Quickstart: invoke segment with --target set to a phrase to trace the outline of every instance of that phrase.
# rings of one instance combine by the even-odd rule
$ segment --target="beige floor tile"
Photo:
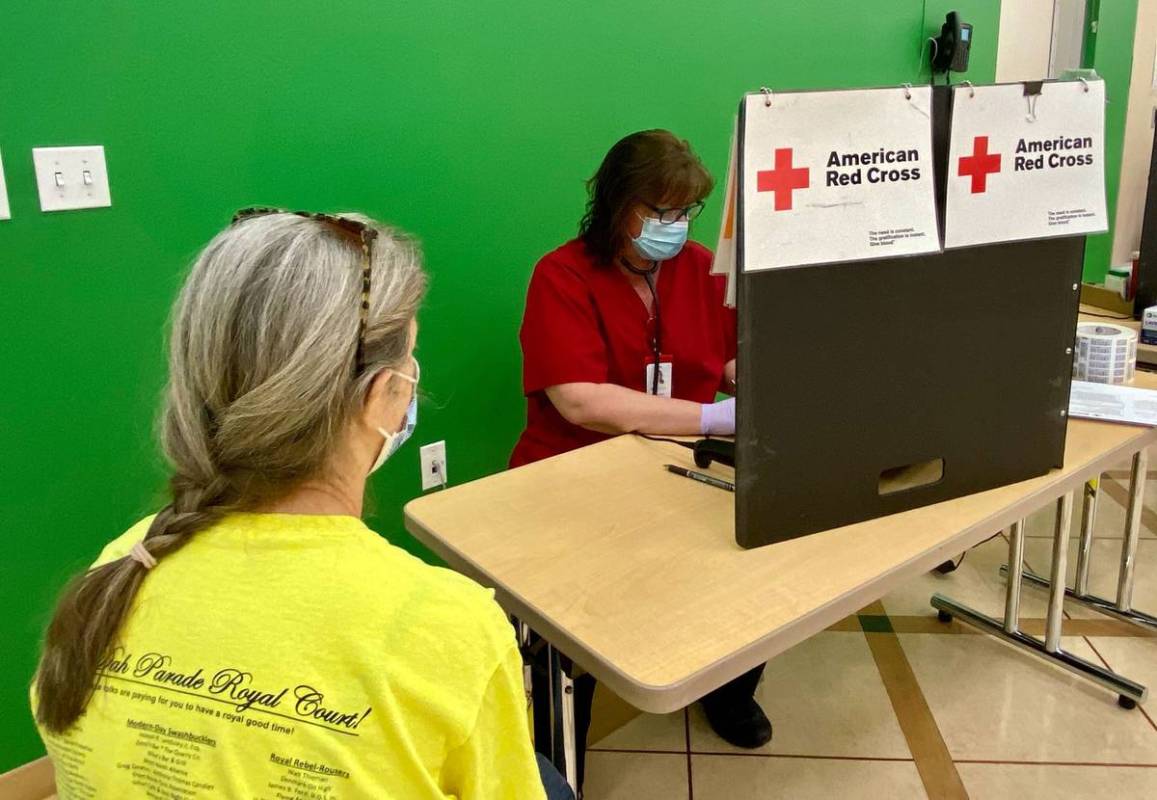
[[[686,755],[588,752],[584,793],[585,800],[680,800],[689,796]]]
[[[1150,476],[1146,484],[1145,506],[1150,509],[1157,510],[1157,477],[1153,476],[1157,468],[1157,448],[1150,448],[1149,463],[1148,465]],[[1117,479],[1119,483],[1127,489],[1128,487],[1128,476],[1123,476]],[[1130,469],[1127,463],[1124,467],[1125,470]],[[1157,531],[1152,533],[1157,536]]]
[[[1157,696],[1157,639],[1149,637],[1140,638],[1122,637],[1091,637],[1087,639],[1105,660],[1110,668],[1122,675],[1148,687],[1150,694],[1145,707],[1152,718],[1157,719],[1157,704],[1154,700]]]
[[[1006,583],[999,573],[1000,566],[1007,563],[1008,545],[1004,537],[997,537],[971,550],[957,570],[946,575],[930,572],[914,577],[882,599],[888,615],[935,616],[936,612],[930,604],[931,595],[938,592],[989,615],[1003,616]],[[1048,601],[1044,594],[1024,592],[1022,596],[1022,615],[1044,617]]]
[[[755,757],[708,755],[691,757],[695,800],[766,800],[786,798],[793,800],[854,800],[859,797],[868,800],[907,800],[926,797],[918,772],[913,762],[856,761],[781,757]]]
[[[1092,593],[1111,600],[1115,600],[1123,539],[1094,539],[1089,578],[1089,588]],[[1133,593],[1133,606],[1151,614],[1157,614],[1157,540],[1143,539],[1138,542]],[[1052,552],[1052,540],[1033,539],[1026,540],[1025,559],[1038,572],[1047,576],[1051,564]],[[1071,587],[1075,581],[1078,541],[1071,541],[1069,549],[1067,567],[1067,585]],[[1074,618],[1106,618],[1071,601],[1066,603],[1066,609]],[[1029,588],[1027,584],[1022,599],[1034,598],[1036,602],[1046,602],[1047,596],[1045,589]],[[1025,610],[1033,607],[1021,605]],[[1021,615],[1029,615],[1028,610]]]
[[[1052,538],[1054,530],[1055,518],[1055,503],[1050,503],[1031,513],[1025,519],[1025,533],[1027,537],[1038,538]],[[1070,535],[1076,537],[1079,533],[1083,519],[1082,506],[1079,495],[1075,500],[1072,524]],[[1097,518],[1098,524],[1104,522],[1106,518],[1111,519],[1108,511],[1104,514],[1098,513]],[[1104,505],[1108,508],[1116,505],[1107,497]],[[1120,535],[1111,533],[1106,528],[1106,535]]]
[[[1142,767],[1108,767],[1002,764],[958,764],[957,768],[972,800],[1088,800],[1129,800],[1133,798],[1151,798],[1157,795],[1157,769]]]
[[[1119,461],[1111,465],[1105,472],[1126,473],[1131,469],[1132,457],[1128,455],[1122,457]],[[1149,470],[1153,471],[1155,466],[1157,466],[1157,446],[1153,446],[1149,448]]]
[[[1095,523],[1095,533],[1098,538],[1119,538],[1124,535],[1125,509],[1110,493],[1103,488],[1099,495]],[[1051,503],[1030,515],[1026,521],[1026,535],[1035,538],[1052,538],[1055,519],[1055,504]],[[1074,513],[1070,535],[1074,537],[1079,535],[1083,518],[1083,502],[1081,494],[1074,497]],[[1147,481],[1145,507],[1157,510],[1157,479]],[[1143,524],[1141,530],[1141,538],[1157,538],[1157,532]],[[1117,480],[1127,490],[1128,482],[1127,478]]]
[[[686,752],[686,731],[683,710],[674,713],[661,715],[643,714],[601,740],[589,746],[598,749],[617,749],[671,751]]]
[[[1102,762],[1106,763],[1157,763],[1157,736],[1142,715],[1121,710],[1109,692],[991,637],[926,634],[906,634],[899,637],[953,759]],[[1064,638],[1061,645],[1069,652],[1096,663],[1096,656],[1082,638]]]
[[[1146,491],[1144,504],[1146,508],[1157,510],[1157,478],[1151,477],[1146,481]],[[1157,465],[1157,459],[1153,454],[1153,448],[1150,448],[1149,469],[1151,475]],[[1122,478],[1119,482],[1128,489],[1128,478]],[[1157,536],[1157,531],[1150,531],[1151,535]]]
[[[863,633],[823,632],[809,639],[770,662],[756,695],[774,725],[773,741],[757,752],[804,755],[843,756],[862,758],[912,758]],[[721,739],[711,730],[701,707],[697,705],[690,710],[692,750],[698,752],[741,752]]]
[[[1120,537],[1124,535],[1125,517],[1126,517],[1125,506],[1115,500],[1105,503],[1106,491],[1102,489],[1098,505],[1096,529],[1098,536],[1103,535],[1107,537]],[[1157,510],[1157,479],[1149,479],[1146,484],[1144,507],[1150,511]],[[1140,534],[1142,538],[1157,538],[1157,531],[1151,527],[1154,518],[1151,513],[1143,513]],[[1128,492],[1128,477],[1116,480]],[[1157,462],[1150,460],[1151,467],[1157,466]]]

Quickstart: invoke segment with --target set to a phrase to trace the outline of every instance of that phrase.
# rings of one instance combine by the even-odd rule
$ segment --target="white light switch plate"
[[[2,157],[0,157],[0,220],[7,220],[11,217],[5,177],[3,167]]]
[[[420,447],[420,457],[422,477],[422,487],[423,491],[445,486],[448,481],[445,445],[445,441],[440,441]],[[436,470],[435,465],[439,466]]]
[[[84,146],[80,147],[33,148],[33,157],[42,212],[112,206],[103,146]]]

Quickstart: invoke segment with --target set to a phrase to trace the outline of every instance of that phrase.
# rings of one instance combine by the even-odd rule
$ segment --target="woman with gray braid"
[[[410,237],[363,216],[247,209],[209,243],[193,264],[173,311],[167,387],[160,428],[161,444],[172,469],[170,503],[107,545],[92,567],[66,586],[49,626],[31,693],[35,718],[54,764],[60,798],[210,797],[443,798],[542,798],[545,786],[529,741],[520,657],[510,625],[488,591],[449,571],[428,566],[368,530],[361,520],[366,479],[393,454],[417,423],[416,316],[427,286],[418,248]]]

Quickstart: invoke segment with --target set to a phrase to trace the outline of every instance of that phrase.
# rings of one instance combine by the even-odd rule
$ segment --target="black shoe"
[[[773,731],[772,724],[757,702],[752,697],[726,704],[704,703],[703,707],[712,729],[723,739],[734,746],[747,749],[754,749],[766,744],[772,739]]]

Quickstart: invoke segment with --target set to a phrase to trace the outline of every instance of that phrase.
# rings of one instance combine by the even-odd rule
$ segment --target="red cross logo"
[[[975,136],[974,141],[974,147],[972,156],[962,156],[959,160],[958,176],[962,177],[971,176],[971,194],[982,193],[986,191],[986,183],[988,174],[1001,172],[1001,155],[997,153],[988,154],[988,136]]]
[[[780,148],[775,150],[775,169],[757,172],[757,192],[774,191],[774,210],[792,210],[792,190],[808,188],[810,184],[809,177],[810,170],[805,167],[792,168],[792,148]]]

